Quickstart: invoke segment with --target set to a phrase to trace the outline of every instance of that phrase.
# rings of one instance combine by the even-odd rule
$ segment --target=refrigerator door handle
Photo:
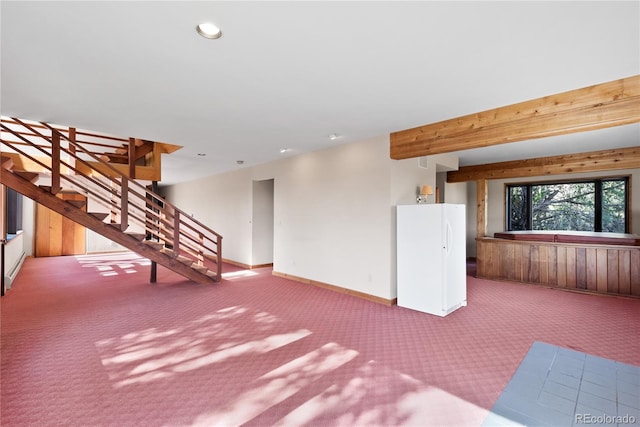
[[[446,254],[449,255],[451,251],[452,237],[453,232],[452,231],[451,224],[447,221],[446,228],[446,247],[445,245],[446,250]]]

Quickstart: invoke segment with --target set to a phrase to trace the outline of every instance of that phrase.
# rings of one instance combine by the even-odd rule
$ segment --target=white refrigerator
[[[439,316],[445,316],[457,309],[467,305],[466,290],[466,236],[465,205],[457,204],[418,204],[416,205],[397,205],[397,305],[404,307]]]

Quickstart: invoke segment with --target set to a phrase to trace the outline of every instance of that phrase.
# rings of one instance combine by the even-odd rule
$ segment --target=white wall
[[[276,207],[276,223],[275,236],[277,243],[273,269],[278,271],[327,283],[390,299],[391,260],[390,235],[391,214],[389,205],[390,185],[390,162],[388,152],[389,142],[387,137],[349,144],[292,158],[276,179],[279,198]]]
[[[391,270],[390,293],[392,299],[397,297],[397,260],[396,205],[402,205],[415,204],[421,185],[431,185],[435,190],[436,184],[436,170],[435,163],[428,162],[425,157],[420,159],[409,159],[394,161],[391,162],[391,196],[390,200],[391,212],[390,224]],[[435,194],[428,197],[428,202],[435,203]]]
[[[260,264],[252,258],[255,231],[252,221],[254,217],[254,181],[274,179],[273,256],[274,271],[334,285],[388,299],[396,298],[396,254],[395,205],[414,203],[420,186],[426,184],[436,186],[436,172],[427,159],[390,160],[389,155],[389,138],[385,136],[308,153],[253,167],[244,167],[239,170],[165,188],[167,199],[223,235],[223,258],[250,265]],[[476,183],[445,184],[445,202],[467,204],[467,257],[476,256]],[[488,234],[503,230],[504,216],[504,180],[489,181],[488,210]],[[612,175],[634,174],[632,181],[632,200],[640,200],[640,172],[634,170],[617,172]],[[640,232],[640,211],[636,202],[632,213],[634,233]],[[567,174],[559,177],[544,177],[550,179],[567,179]],[[576,175],[571,177],[594,176],[598,174]]]
[[[26,197],[22,197],[23,203],[22,217],[23,233],[23,248],[26,256],[33,256],[34,252],[35,234],[35,222],[36,202]]]
[[[252,229],[251,225],[252,213],[252,189],[253,177],[251,168],[243,168],[238,170],[164,188],[160,191],[168,201],[187,213],[191,215],[223,236],[223,258],[246,264],[251,265]],[[263,179],[274,178],[272,176]]]
[[[342,287],[387,299],[395,298],[395,203],[415,203],[417,187],[426,183],[427,171],[419,167],[418,160],[394,161],[389,158],[389,137],[385,136],[304,154],[263,165],[243,169],[165,188],[163,192],[172,203],[195,216],[223,235],[223,258],[251,265],[252,229],[252,197],[253,181],[274,179],[274,217],[273,262],[275,271]]]

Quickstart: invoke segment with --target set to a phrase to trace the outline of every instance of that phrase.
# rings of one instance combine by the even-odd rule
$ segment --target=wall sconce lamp
[[[428,185],[423,185],[420,190],[420,193],[417,198],[417,203],[419,204],[423,204],[427,203],[427,200],[429,195],[433,195],[433,190],[432,186]]]

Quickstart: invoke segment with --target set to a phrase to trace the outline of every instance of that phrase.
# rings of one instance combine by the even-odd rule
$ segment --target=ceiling
[[[335,1],[245,2],[189,1],[39,2],[5,0],[1,2],[1,114],[119,135],[155,140],[185,146],[179,152],[163,157],[163,184],[174,183],[377,136],[514,103],[640,74],[640,1],[531,2]],[[627,126],[459,152],[461,165],[465,165],[640,145],[640,125]],[[194,27],[205,20],[220,26],[224,36],[216,41],[201,38]],[[327,136],[333,132],[341,136],[333,142]]]

